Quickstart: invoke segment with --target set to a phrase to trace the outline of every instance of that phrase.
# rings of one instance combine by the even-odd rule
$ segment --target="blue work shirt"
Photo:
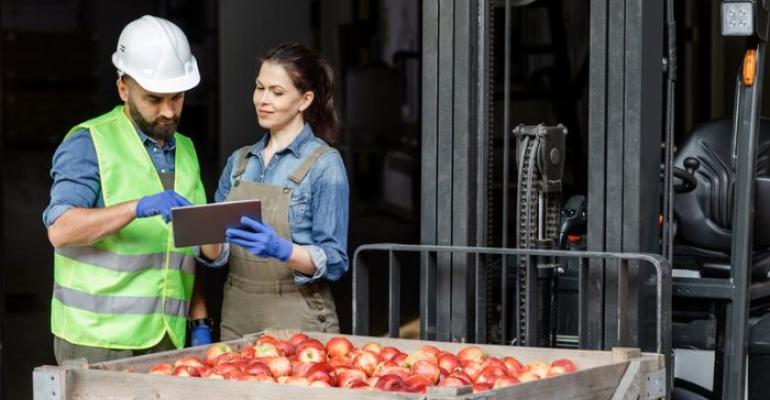
[[[90,133],[87,129],[82,129],[75,132],[60,144],[53,156],[51,175],[53,182],[50,193],[50,203],[43,213],[43,221],[46,228],[53,224],[57,218],[70,209],[75,208],[104,208],[104,202],[101,187],[100,176],[96,152]],[[175,161],[175,140],[173,136],[165,142],[162,148],[151,138],[135,127],[137,132],[149,155],[157,171],[164,173],[173,173]]]
[[[303,180],[292,190],[289,214],[289,226],[292,242],[306,248],[317,270],[312,277],[307,276],[294,271],[295,282],[299,285],[306,284],[321,278],[333,281],[339,280],[348,269],[347,244],[347,237],[349,210],[349,186],[343,161],[337,151],[332,151],[320,156]],[[268,134],[250,148],[246,168],[239,179],[283,187],[288,184],[290,176],[313,150],[326,144],[315,136],[310,126],[306,124],[300,133],[291,144],[273,156],[268,165],[264,167],[263,151],[269,139]],[[228,159],[220,179],[215,196],[216,203],[224,201],[234,184],[233,174],[240,152],[236,150]],[[229,256],[229,246],[224,245],[222,254],[215,260],[211,262],[199,259],[205,266],[216,267],[223,265]]]

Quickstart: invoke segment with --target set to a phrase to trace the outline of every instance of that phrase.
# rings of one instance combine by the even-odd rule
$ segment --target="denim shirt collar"
[[[301,150],[304,144],[313,138],[314,134],[309,124],[305,123],[304,127],[294,140],[284,149],[283,149],[277,153],[291,152],[296,158],[301,158]],[[252,156],[259,156],[264,149],[269,139],[269,132],[266,132],[258,142],[251,146],[249,153]]]

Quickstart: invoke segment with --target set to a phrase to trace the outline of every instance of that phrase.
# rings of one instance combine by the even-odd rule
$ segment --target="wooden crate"
[[[163,362],[172,362],[183,356],[202,357],[207,346],[189,348],[89,365],[41,366],[33,371],[34,400],[129,399],[178,399],[182,400],[245,399],[311,399],[315,400],[350,399],[425,399],[434,400],[447,399],[460,400],[483,399],[495,400],[504,399],[652,399],[666,396],[665,364],[664,357],[658,354],[640,353],[638,349],[617,348],[612,351],[595,351],[484,345],[478,345],[494,357],[514,356],[523,363],[535,360],[550,361],[560,358],[569,358],[577,365],[577,372],[475,394],[469,388],[430,387],[425,394],[371,391],[351,389],[304,387],[243,381],[220,380],[144,374],[153,365]],[[443,350],[455,353],[469,344],[341,335],[347,337],[357,348],[370,341],[376,341],[385,346],[394,346],[407,353],[417,350],[422,345],[431,344]],[[243,339],[227,342],[237,352],[259,335],[249,335]],[[324,342],[336,335],[309,332],[308,336]],[[268,332],[274,336],[288,338],[289,332]]]

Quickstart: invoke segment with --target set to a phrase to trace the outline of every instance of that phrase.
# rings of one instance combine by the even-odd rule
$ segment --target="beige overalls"
[[[339,324],[333,298],[327,282],[323,279],[303,286],[295,285],[293,272],[286,263],[273,258],[263,258],[255,256],[237,245],[231,245],[229,263],[230,270],[224,286],[221,329],[221,340],[239,339],[246,334],[259,332],[269,329],[298,329],[304,331],[339,333]],[[322,146],[312,152],[289,177],[283,187],[241,180],[241,175],[245,172],[249,147],[239,149],[239,157],[233,174],[234,184],[225,201],[261,199],[263,222],[270,224],[278,235],[291,242],[291,238],[288,220],[292,190],[304,179],[318,158],[332,149],[327,146]]]

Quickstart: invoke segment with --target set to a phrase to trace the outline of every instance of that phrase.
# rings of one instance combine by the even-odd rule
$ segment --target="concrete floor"
[[[50,179],[49,174],[53,149],[6,150],[3,172],[4,213],[3,217],[5,241],[3,250],[7,297],[4,346],[6,352],[4,366],[4,398],[10,400],[32,399],[32,371],[37,365],[55,365],[49,326],[50,299],[52,287],[52,249],[47,239],[41,215],[49,200]],[[417,243],[419,231],[416,224],[378,213],[377,207],[369,206],[367,202],[358,202],[352,207],[349,237],[349,249],[355,249],[359,244],[383,242]],[[351,324],[351,279],[348,273],[342,280],[332,286],[338,309],[343,333],[349,333]],[[417,311],[417,270],[409,268],[402,272],[403,281],[402,316],[404,322],[413,319]],[[385,315],[387,308],[386,285],[375,285],[371,294],[373,315]],[[207,186],[214,184],[219,173],[215,167],[203,165],[203,170],[209,172],[202,178]],[[372,322],[372,333],[379,334],[385,332],[387,322],[380,318]],[[381,282],[386,276],[384,267],[372,274],[372,282]],[[219,291],[214,288],[207,293],[214,298]],[[213,281],[222,278],[215,273],[210,275]],[[218,304],[218,299],[210,298],[209,305]]]

